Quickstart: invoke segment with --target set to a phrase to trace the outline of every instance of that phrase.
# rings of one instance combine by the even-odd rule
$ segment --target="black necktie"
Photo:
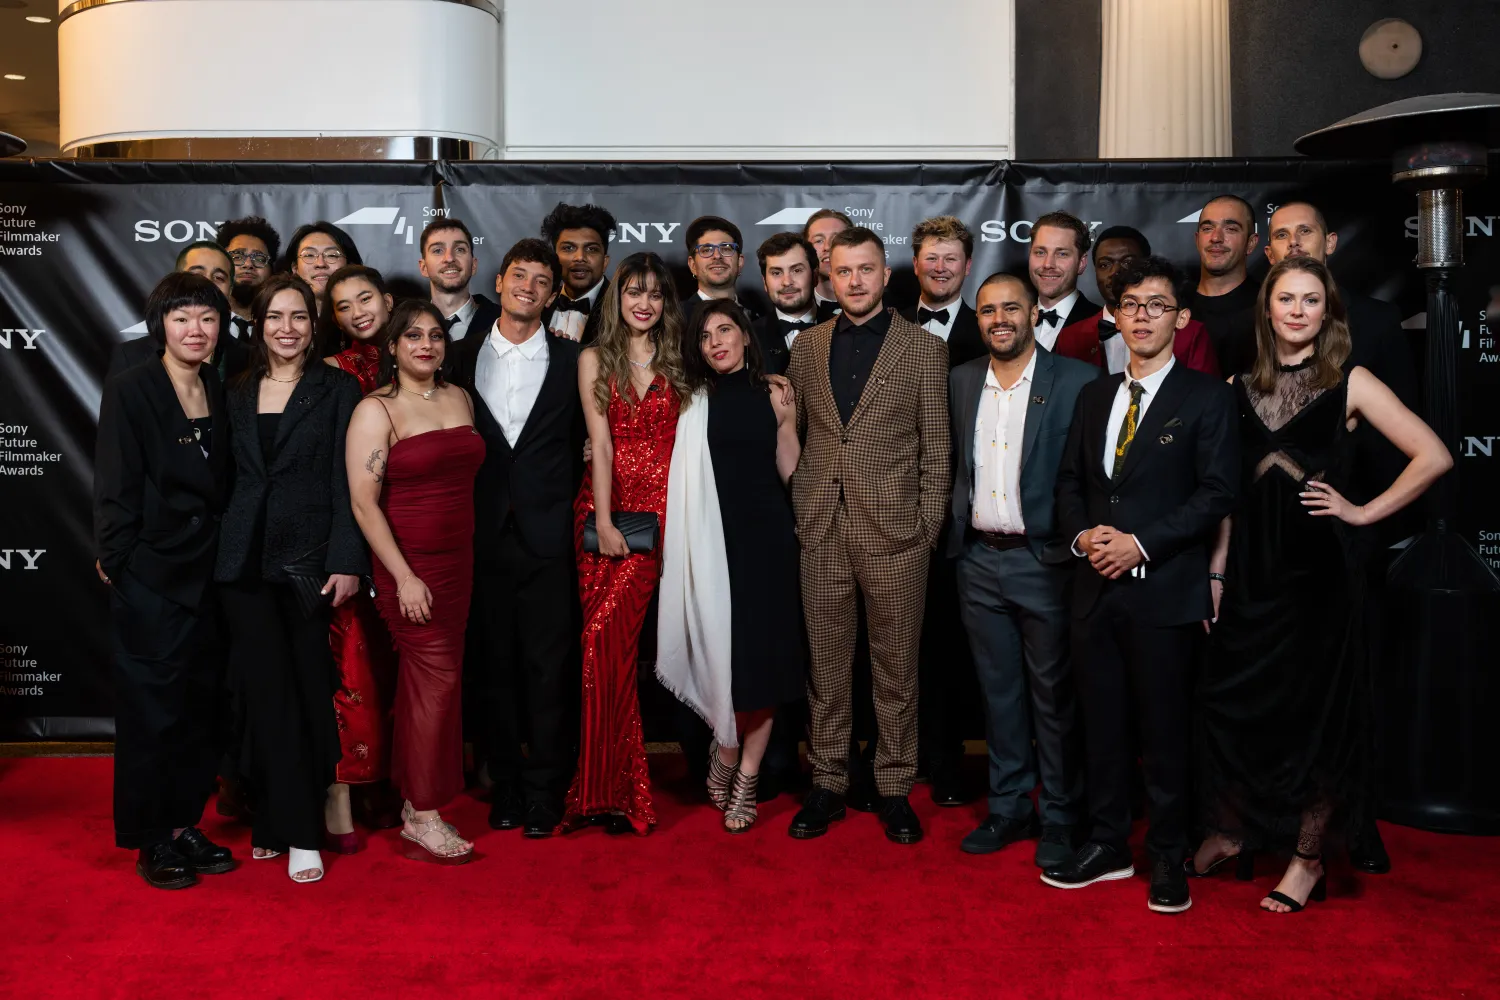
[[[586,298],[573,299],[561,294],[554,304],[554,311],[559,312],[573,311],[588,315],[591,310],[591,301]]]
[[[456,314],[455,316],[443,319],[442,323],[445,334],[451,334],[451,330],[458,323],[458,317]]]
[[[1115,323],[1101,317],[1098,324],[1098,338],[1102,342],[1118,334],[1118,329]]]
[[[917,315],[919,326],[924,326],[930,321],[935,320],[940,324],[946,326],[948,322],[950,314],[948,309],[932,310],[923,307],[919,307]]]
[[[1058,313],[1055,309],[1041,310],[1038,317],[1038,324],[1044,323],[1052,325],[1058,325],[1061,321]]]

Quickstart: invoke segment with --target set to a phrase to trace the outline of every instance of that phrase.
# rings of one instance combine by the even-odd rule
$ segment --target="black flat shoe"
[[[494,787],[488,821],[493,830],[510,830],[522,828],[524,822],[524,803],[512,785],[497,783]]]
[[[788,829],[789,835],[796,839],[811,839],[825,834],[832,822],[843,820],[847,816],[844,796],[823,788],[815,786],[807,795],[802,807],[794,817]]]
[[[1084,845],[1067,864],[1043,871],[1040,878],[1045,884],[1064,889],[1080,888],[1102,881],[1133,878],[1134,868],[1130,856],[1101,843],[1089,842]]]
[[[227,848],[214,844],[197,827],[188,827],[174,840],[172,846],[196,874],[218,874],[225,873],[236,867],[232,852]]]
[[[922,839],[923,833],[921,825],[906,796],[884,798],[880,813],[880,818],[885,827],[886,838],[897,844],[916,844]]]
[[[966,853],[982,855],[996,852],[1013,843],[1036,836],[1037,822],[1035,814],[1029,814],[1025,817],[1003,817],[990,813],[980,825],[963,839],[959,848]]]
[[[561,813],[543,802],[533,802],[526,807],[522,836],[529,839],[544,839],[552,836],[561,820]]]
[[[197,885],[198,879],[190,864],[175,848],[172,843],[161,843],[139,850],[136,871],[151,887],[166,890],[181,889]]]
[[[1379,875],[1389,873],[1391,869],[1391,861],[1378,828],[1373,820],[1358,829],[1350,832],[1348,849],[1349,859],[1353,867],[1365,873]]]
[[[1192,906],[1184,866],[1164,858],[1157,858],[1153,864],[1150,892],[1148,898],[1148,909],[1154,912],[1172,914],[1184,912]]]

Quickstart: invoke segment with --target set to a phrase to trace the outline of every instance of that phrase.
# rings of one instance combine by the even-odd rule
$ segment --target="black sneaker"
[[[1017,818],[989,814],[979,826],[964,838],[959,848],[966,853],[982,855],[996,852],[1013,843],[1036,836],[1036,817],[1032,814]]]
[[[1048,824],[1043,826],[1040,838],[1036,848],[1034,860],[1036,865],[1044,870],[1065,866],[1075,856],[1074,827],[1070,825],[1058,825]]]
[[[227,872],[236,867],[232,852],[227,848],[214,844],[197,827],[187,827],[173,842],[173,846],[177,853],[185,859],[192,870],[198,874],[218,874]]]
[[[1095,842],[1091,842],[1084,845],[1066,864],[1043,871],[1040,880],[1051,886],[1064,889],[1074,889],[1084,887],[1101,881],[1127,879],[1134,875],[1134,867],[1128,854],[1119,852],[1109,846]]]
[[[163,842],[139,850],[136,872],[153,888],[169,890],[187,888],[197,884],[198,879],[187,859],[180,854],[171,842]]]
[[[1180,862],[1174,864],[1166,858],[1158,857],[1153,861],[1148,907],[1151,911],[1170,914],[1183,912],[1190,908],[1192,904],[1184,868]]]

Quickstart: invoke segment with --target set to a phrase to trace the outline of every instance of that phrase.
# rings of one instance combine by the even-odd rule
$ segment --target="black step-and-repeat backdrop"
[[[1245,161],[1053,164],[333,164],[0,161],[0,739],[110,738],[112,732],[106,592],[94,574],[90,501],[95,424],[104,372],[114,343],[142,334],[143,298],[187,242],[213,237],[219,221],[252,214],[266,216],[285,236],[302,222],[328,218],[352,233],[366,262],[417,290],[417,235],[435,216],[457,215],[472,228],[482,270],[475,289],[489,287],[504,251],[518,238],[535,234],[546,211],[559,200],[604,204],[619,220],[609,251],[616,261],[637,250],[654,250],[685,270],[683,231],[693,217],[710,212],[738,222],[749,251],[774,232],[797,228],[819,207],[835,207],[884,236],[898,273],[891,299],[899,305],[916,297],[910,270],[910,230],[923,217],[949,212],[966,221],[978,239],[969,296],[980,275],[1023,267],[1032,222],[1042,212],[1066,208],[1096,228],[1123,223],[1142,229],[1157,250],[1192,266],[1195,213],[1213,193],[1236,192],[1254,205],[1261,224],[1277,204],[1299,197],[1319,203],[1341,234],[1332,269],[1344,285],[1400,304],[1420,363],[1424,292],[1415,268],[1415,200],[1391,188],[1385,164]],[[1500,478],[1500,349],[1485,315],[1500,269],[1495,226],[1500,207],[1491,190],[1472,194],[1465,208],[1468,266],[1462,285],[1462,530],[1493,566],[1500,566],[1500,515],[1493,510]],[[760,289],[752,252],[741,286],[752,296]],[[1081,281],[1085,293],[1096,298],[1091,270]]]

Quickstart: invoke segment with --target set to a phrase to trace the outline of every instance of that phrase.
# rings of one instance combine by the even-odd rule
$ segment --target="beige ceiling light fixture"
[[[1418,65],[1422,52],[1422,39],[1417,29],[1407,21],[1397,18],[1388,18],[1374,22],[1365,31],[1359,44],[1359,58],[1365,69],[1376,78],[1391,80],[1406,76]]]

